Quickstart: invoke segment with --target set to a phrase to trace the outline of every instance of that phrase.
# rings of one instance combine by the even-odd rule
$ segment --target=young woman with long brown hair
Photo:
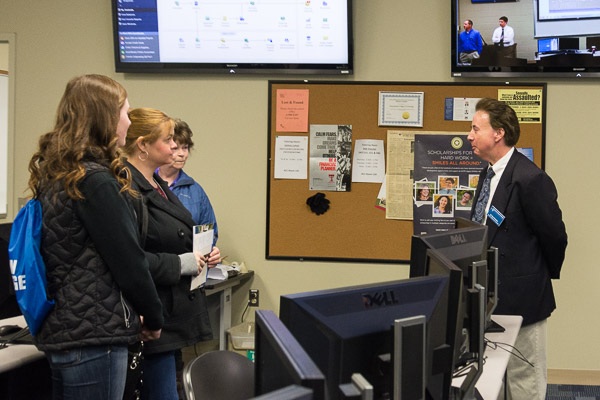
[[[40,137],[38,150],[31,158],[29,188],[42,205],[43,215],[41,251],[46,267],[48,296],[56,302],[34,339],[36,346],[46,354],[52,370],[53,398],[104,399],[122,399],[126,376],[128,344],[142,336],[146,340],[159,338],[163,324],[162,307],[150,274],[146,256],[139,244],[139,236],[134,209],[128,199],[136,195],[131,189],[131,174],[123,174],[118,147],[124,144],[129,125],[127,92],[119,83],[103,75],[85,75],[73,79],[68,83],[58,108],[54,129]],[[142,326],[139,314],[144,317]]]

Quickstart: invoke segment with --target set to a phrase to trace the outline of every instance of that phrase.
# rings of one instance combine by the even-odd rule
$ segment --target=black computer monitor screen
[[[325,399],[325,377],[310,357],[294,337],[272,311],[264,310],[257,310],[255,321],[255,395],[263,395],[294,384],[312,389],[312,397],[316,400]]]
[[[559,50],[578,50],[579,48],[579,38],[577,37],[569,38],[571,37],[562,37],[560,38],[559,39]]]
[[[433,276],[419,278],[282,296],[280,306],[280,318],[323,372],[325,373],[328,399],[338,399],[338,385],[350,382],[352,373],[360,373],[374,386],[376,399],[392,392],[393,372],[389,360],[393,345],[392,330],[394,320],[423,314],[427,321],[427,345],[431,352],[446,345],[447,302],[444,296],[448,287],[448,277]],[[432,398],[443,398],[443,377],[429,376],[427,390]],[[429,359],[428,371],[431,375],[435,369]]]
[[[600,36],[595,36],[597,37],[587,37],[586,40],[586,48],[588,49],[592,49],[593,46],[596,50],[596,51],[600,51]]]

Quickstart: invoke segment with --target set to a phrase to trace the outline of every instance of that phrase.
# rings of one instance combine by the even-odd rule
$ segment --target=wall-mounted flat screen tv
[[[491,3],[508,2],[514,2],[518,0],[470,0],[474,3]]]
[[[453,77],[534,77],[538,79],[548,77],[570,77],[579,78],[600,77],[600,49],[596,44],[600,42],[600,2],[596,0],[582,1],[526,0],[508,2],[469,0],[450,0],[452,5],[451,40],[451,72]]]
[[[241,0],[225,1],[203,0],[112,0],[115,62],[117,72],[157,73],[287,73],[310,74],[353,74],[352,11],[351,6],[352,0]]]

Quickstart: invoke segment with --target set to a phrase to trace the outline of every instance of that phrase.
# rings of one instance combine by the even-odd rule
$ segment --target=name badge
[[[501,213],[499,211],[495,206],[492,206],[488,212],[487,217],[489,219],[493,221],[497,226],[501,225],[505,218],[505,216]]]

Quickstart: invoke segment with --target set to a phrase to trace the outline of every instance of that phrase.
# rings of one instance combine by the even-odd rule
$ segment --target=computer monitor
[[[600,51],[600,36],[597,36],[593,37],[586,37],[586,48],[588,49],[592,49],[592,47],[595,47],[597,51]]]
[[[452,348],[453,343],[446,343],[447,315],[447,300],[444,296],[448,287],[449,277],[432,276],[411,279],[341,288],[281,296],[279,317],[325,375],[327,399],[339,399],[339,385],[349,382],[353,373],[360,373],[374,388],[375,399],[392,393],[393,373],[389,357],[393,350],[392,326],[396,319],[419,315],[424,315],[427,321],[427,347],[428,351],[427,370],[427,393],[432,399],[443,398],[445,389],[443,383],[449,371],[434,374],[433,356],[436,350],[445,347]]]
[[[426,254],[426,275],[431,276],[436,275],[449,276],[451,283],[448,293],[448,317],[447,340],[455,343],[451,358],[440,358],[440,362],[444,362],[443,368],[452,368],[476,361],[476,366],[471,366],[472,374],[470,372],[458,391],[464,394],[474,392],[476,383],[482,371],[483,363],[485,315],[485,288],[479,284],[478,279],[487,280],[487,260],[474,261],[471,266],[469,287],[464,287],[463,275],[461,269],[435,249],[427,249]],[[460,398],[471,398],[469,397],[457,396]],[[446,384],[450,386],[451,381]]]
[[[0,319],[2,319],[17,316],[22,314],[17,302],[14,289],[13,279],[10,267],[8,251],[11,227],[12,227],[12,223],[7,223],[3,224],[0,224]]]
[[[491,318],[499,300],[498,297],[498,249],[492,246],[486,249],[486,257],[481,259],[486,262],[486,268],[480,270],[479,276],[471,277],[468,283],[472,287],[474,283],[479,283],[485,290],[485,296],[486,300],[485,309],[485,321],[486,331],[495,332],[503,332],[504,328],[494,322]],[[455,228],[457,229],[482,226],[480,224],[471,220],[463,218],[455,218]]]
[[[463,273],[464,279],[468,279],[470,266],[475,261],[485,260],[487,257],[487,226],[483,225],[461,218],[456,218],[456,225],[457,229],[435,234],[419,235],[413,235],[411,246],[410,277],[425,276],[425,271],[426,253],[427,249],[433,249],[437,250],[460,268]]]
[[[475,335],[468,335],[471,325],[469,315],[470,306],[466,288],[472,288],[475,282],[481,284],[484,288],[491,285],[487,282],[488,276],[497,277],[495,273],[487,273],[488,246],[487,241],[487,226],[462,218],[456,218],[455,223],[456,229],[437,234],[421,235],[415,235],[412,239],[410,273],[410,277],[425,276],[429,275],[429,265],[428,250],[434,250],[462,271],[462,281],[464,290],[460,292],[460,301],[457,312],[458,316],[457,325],[453,331],[455,335],[453,361],[455,366],[462,365],[467,357],[472,353],[469,338]],[[490,314],[488,318],[491,322],[491,313],[495,305],[495,298],[490,299]],[[474,263],[478,268],[473,268]],[[478,281],[479,278],[486,281]]]
[[[325,377],[296,339],[271,310],[257,310],[255,318],[255,396],[264,395],[294,384],[308,388],[312,390],[312,398],[316,400],[325,400]]]
[[[392,357],[394,379],[393,390],[393,400],[420,400],[426,398],[426,359],[427,361],[426,321],[423,315],[394,320],[394,343]]]
[[[578,50],[579,48],[579,38],[577,37],[562,37],[558,39],[559,43],[559,50]]]
[[[546,38],[542,39],[538,39],[538,53],[543,53],[560,50],[559,49],[558,42],[558,38]]]
[[[440,252],[433,249],[427,249],[426,254],[426,276],[447,276],[449,279],[449,285],[446,296],[448,300],[447,325],[446,337],[447,343],[454,343],[453,348],[453,352],[449,353],[445,358],[440,358],[438,362],[443,363],[444,368],[449,368],[453,369],[458,362],[461,355],[464,352],[463,347],[464,338],[462,333],[465,314],[465,298],[463,294],[463,275],[462,270]]]
[[[465,326],[468,326],[469,338],[469,353],[467,353],[470,357],[466,366],[465,378],[458,388],[452,388],[452,398],[461,399],[482,399],[481,395],[475,386],[483,371],[485,343],[484,339],[485,299],[485,291],[483,287],[477,283],[474,283],[472,288],[469,288],[465,291],[468,299],[465,304],[468,309],[468,317],[465,321]]]

